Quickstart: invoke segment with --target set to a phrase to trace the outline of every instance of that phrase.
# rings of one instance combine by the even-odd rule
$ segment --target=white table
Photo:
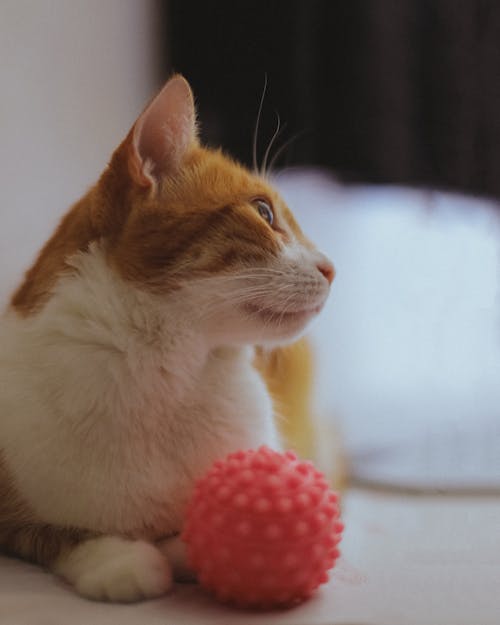
[[[280,625],[498,625],[500,621],[500,499],[483,497],[411,496],[352,490],[344,499],[345,538],[341,546],[343,555],[332,575],[331,581],[310,601],[289,611],[257,614],[237,611],[217,604],[194,586],[178,586],[173,594],[162,599],[133,605],[114,605],[95,603],[78,598],[58,580],[37,568],[14,560],[0,559],[0,625],[241,625],[245,624]]]

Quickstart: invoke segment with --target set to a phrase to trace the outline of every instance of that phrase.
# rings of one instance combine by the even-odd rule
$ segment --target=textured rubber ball
[[[192,499],[188,507],[182,539],[186,542],[189,563],[198,575],[200,583],[220,600],[240,607],[269,608],[289,606],[307,599],[318,586],[328,581],[328,570],[332,568],[339,555],[338,547],[344,527],[340,520],[337,494],[329,488],[324,476],[309,462],[299,460],[293,452],[279,453],[264,446],[256,450],[240,451],[231,454],[224,460],[218,460],[203,478],[197,481]]]

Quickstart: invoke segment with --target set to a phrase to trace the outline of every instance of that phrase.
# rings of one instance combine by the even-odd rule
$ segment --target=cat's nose
[[[335,269],[333,265],[327,258],[321,260],[321,261],[316,264],[317,268],[320,272],[327,280],[330,286],[335,276]]]

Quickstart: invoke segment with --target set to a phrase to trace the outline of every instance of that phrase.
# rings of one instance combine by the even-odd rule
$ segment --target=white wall
[[[0,297],[0,306],[62,214],[96,178],[112,152],[158,85],[159,75],[159,41],[161,26],[156,14],[157,4],[154,0],[2,0],[0,4]]]

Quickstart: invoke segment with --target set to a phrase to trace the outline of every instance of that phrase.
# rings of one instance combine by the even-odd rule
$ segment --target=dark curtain
[[[204,138],[208,143],[221,145],[244,162],[251,163],[251,144],[265,74],[268,82],[259,136],[260,159],[274,131],[277,111],[283,126],[275,146],[299,134],[283,152],[278,164],[307,164],[328,167],[346,179],[432,186],[500,196],[500,1],[494,0],[291,0],[198,2],[194,0],[169,0],[167,19],[170,70],[183,72],[191,82],[197,97]]]

